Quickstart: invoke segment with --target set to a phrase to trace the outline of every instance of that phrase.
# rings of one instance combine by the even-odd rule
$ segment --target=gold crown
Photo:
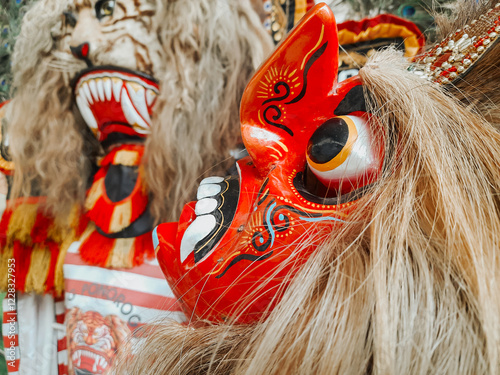
[[[464,26],[464,27],[449,35],[440,43],[424,54],[417,56],[414,61],[415,63],[410,68],[411,71],[435,83],[444,85],[451,83],[464,76],[499,40],[500,28],[500,3],[497,3],[495,7],[489,10],[477,19]]]

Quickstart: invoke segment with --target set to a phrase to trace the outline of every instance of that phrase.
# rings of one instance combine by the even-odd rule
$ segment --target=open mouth
[[[192,252],[194,256],[195,263],[200,262],[215,246],[222,238],[231,225],[238,205],[239,193],[240,189],[239,184],[239,178],[235,176],[230,176],[225,178],[219,177],[210,177],[203,180],[200,184],[197,194],[197,202],[192,216],[194,219],[183,235],[180,247],[181,261],[183,263]]]
[[[74,91],[77,105],[83,118],[94,134],[98,134],[101,141],[112,132],[123,132],[127,134],[144,136],[150,133],[152,110],[159,92],[159,86],[155,79],[144,74],[117,67],[98,67],[84,70],[75,80]]]
[[[78,349],[73,353],[72,358],[73,363],[75,367],[75,373],[83,375],[90,374],[104,374],[110,366],[110,364],[104,356],[89,350],[85,349]]]

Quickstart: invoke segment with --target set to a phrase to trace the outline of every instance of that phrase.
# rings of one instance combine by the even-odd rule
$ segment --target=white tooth
[[[121,98],[121,92],[123,84],[122,80],[114,78],[113,81],[113,92],[116,102],[119,102]]]
[[[106,97],[106,98],[109,102],[112,98],[112,82],[110,78],[104,78],[103,81],[104,90]]]
[[[82,88],[84,92],[86,97],[87,97],[87,101],[91,104],[95,103],[94,102],[92,95],[90,91],[89,86],[87,82],[85,82],[82,84]]]
[[[83,103],[88,106],[88,99],[86,94],[82,87],[80,85],[80,87],[77,94],[77,98],[80,97],[82,102]]]
[[[81,356],[79,356],[77,363],[77,367],[80,367],[81,365]]]
[[[215,184],[220,183],[224,181],[224,178],[222,177],[212,176],[214,177],[210,177],[203,179],[200,183],[200,185],[207,184]]]
[[[153,90],[149,89],[146,92],[146,96],[147,104],[150,108],[151,107],[154,101],[157,96],[157,95]]]
[[[215,196],[221,192],[221,187],[220,185],[208,184],[204,184],[199,186],[197,193],[197,200],[200,200],[204,198],[211,197]]]
[[[74,361],[77,359],[77,353],[75,353],[77,352],[73,353],[72,358],[73,362]]]
[[[212,230],[216,227],[216,218],[212,215],[204,215],[196,218],[193,222],[187,229],[183,236],[181,244],[180,253],[181,262],[184,262],[188,255],[192,253],[197,243],[204,238],[209,235]]]
[[[107,364],[106,359],[105,361],[104,357],[101,357],[99,361],[99,365],[101,368],[105,368]]]
[[[130,97],[137,111],[148,124],[151,124],[151,119],[148,112],[148,108],[146,104],[145,89],[141,86],[137,84],[132,85],[131,83],[127,83],[126,86]]]
[[[196,205],[195,210],[196,215],[199,216],[211,213],[212,212],[216,209],[218,205],[218,201],[216,199],[210,198],[204,198],[206,199],[199,200]]]
[[[85,99],[79,95],[78,95],[76,99],[77,105],[84,120],[89,127],[93,129],[98,129],[98,124],[93,114],[93,113]]]
[[[98,79],[96,84],[99,98],[101,102],[104,102],[105,100],[104,88],[102,79]]]
[[[89,87],[91,92],[94,99],[94,100],[99,101],[98,91],[97,90],[97,86],[95,80],[90,80],[89,83]]]
[[[94,374],[95,373],[97,372],[97,361],[98,363],[97,357],[94,362],[92,370]]]
[[[82,353],[82,351],[80,350],[77,351],[78,357],[79,358],[80,358]]]
[[[133,125],[137,125],[141,128],[134,128],[135,131],[141,134],[149,134],[149,127],[147,123],[141,118],[135,109],[127,94],[127,90],[122,90],[121,102],[122,110],[129,124]]]

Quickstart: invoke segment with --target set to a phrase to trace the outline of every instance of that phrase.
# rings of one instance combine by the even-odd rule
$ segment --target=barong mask
[[[70,5],[64,14],[63,31],[70,34],[69,47],[74,56],[85,62],[90,67],[78,74],[74,81],[76,102],[85,121],[99,141],[104,142],[111,133],[120,134],[117,139],[130,138],[138,140],[150,133],[152,109],[159,91],[158,83],[152,76],[160,67],[160,44],[152,25],[152,18],[156,11],[155,3],[145,0],[137,2],[125,1],[99,0],[91,3],[77,1]]]
[[[207,178],[199,186],[197,201],[186,205],[178,223],[161,224],[153,235],[158,259],[168,281],[188,316],[219,322],[226,321],[251,322],[261,318],[277,301],[278,291],[288,283],[290,275],[308,259],[315,247],[309,244],[314,237],[341,227],[366,191],[382,170],[384,158],[384,135],[374,116],[367,113],[362,84],[357,76],[337,84],[338,42],[336,23],[332,12],[325,4],[314,7],[256,74],[247,87],[241,105],[242,137],[250,156],[238,162],[238,176]]]

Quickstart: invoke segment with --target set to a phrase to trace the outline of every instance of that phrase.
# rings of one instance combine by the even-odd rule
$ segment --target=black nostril
[[[87,65],[91,66],[91,64],[89,58],[88,58],[90,50],[90,46],[89,43],[85,42],[76,47],[70,46],[70,49],[73,55],[77,58],[83,60],[87,63]]]

